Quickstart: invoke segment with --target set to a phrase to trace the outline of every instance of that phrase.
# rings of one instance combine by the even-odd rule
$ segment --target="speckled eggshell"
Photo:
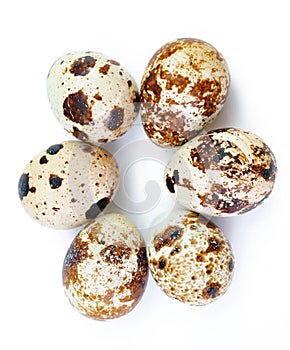
[[[225,128],[211,131],[206,134],[199,136],[185,144],[175,153],[165,169],[165,180],[167,188],[175,199],[186,208],[203,214],[217,216],[231,216],[244,213],[254,208],[270,194],[274,185],[277,169],[275,157],[269,148],[261,138],[250,132],[235,128]]]
[[[164,45],[154,54],[145,70],[142,80],[140,93],[142,122],[148,137],[156,144],[163,147],[180,146],[198,134],[201,130],[215,119],[225,103],[230,83],[230,77],[227,64],[222,55],[211,45],[201,40],[186,38],[175,40]]]
[[[73,52],[61,57],[54,63],[49,72],[47,80],[47,88],[49,101],[53,112],[63,127],[69,132],[82,141],[86,141],[94,144],[105,143],[115,140],[126,132],[131,126],[137,116],[139,99],[138,88],[132,76],[117,62],[100,53],[90,52]]]
[[[160,288],[170,297],[191,305],[205,305],[212,302],[225,293],[229,286],[232,279],[234,264],[234,259],[231,246],[218,227],[204,217],[196,213],[185,210],[177,210],[170,213],[169,217],[154,227],[151,233],[151,239],[147,247],[147,251],[150,270],[154,279]]]
[[[66,141],[59,144],[52,145],[35,156],[25,168],[20,178],[18,186],[19,194],[23,206],[27,213],[42,224],[49,227],[66,229],[79,226],[95,218],[112,200],[118,187],[119,179],[118,165],[112,155],[101,147],[93,146],[77,141]]]
[[[81,313],[94,319],[100,320],[116,318],[125,315],[135,307],[143,295],[148,277],[148,265],[145,244],[141,235],[135,226],[123,215],[114,213],[101,216],[81,230],[72,243],[65,257],[63,268],[63,282],[66,294],[71,304]]]

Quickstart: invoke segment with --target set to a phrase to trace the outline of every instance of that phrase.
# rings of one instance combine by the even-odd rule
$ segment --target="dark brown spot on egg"
[[[84,76],[88,74],[95,65],[96,61],[93,57],[89,56],[85,56],[78,59],[73,62],[69,71],[75,76]]]
[[[63,105],[63,112],[65,116],[66,117],[73,122],[77,123],[81,125],[85,125],[89,124],[92,120],[92,113],[91,108],[88,103],[88,98],[86,94],[81,90],[78,91],[78,92],[70,94],[69,96],[65,98]]]
[[[178,245],[176,245],[170,253],[171,256],[173,256],[181,252],[181,247]]]
[[[39,162],[42,166],[42,164],[47,164],[48,162],[48,160],[46,156],[45,155],[41,157],[39,161]]]
[[[157,66],[154,70],[149,72],[149,74],[142,83],[141,90],[141,96],[140,98],[141,102],[150,102],[157,103],[159,102],[161,97],[162,89],[159,85],[157,80],[158,72],[160,66]]]
[[[62,183],[62,181],[63,179],[58,176],[54,174],[50,174],[49,181],[49,182],[51,189],[56,189],[60,187]]]
[[[171,177],[167,174],[166,179],[166,185],[168,189],[171,193],[175,193],[174,184],[175,183]]]
[[[229,271],[232,272],[234,268],[234,262],[232,258],[231,258],[228,264]]]
[[[216,282],[212,282],[210,281],[203,290],[202,294],[204,298],[204,299],[208,299],[215,298],[219,295],[221,286],[220,283]]]
[[[137,260],[138,268],[141,270],[147,270],[148,266],[148,261],[146,252],[146,248],[144,247],[142,247],[138,250],[137,255]]]
[[[99,72],[104,75],[107,75],[110,68],[110,65],[109,64],[105,64],[105,65],[99,68]]]
[[[74,125],[73,129],[73,133],[72,131],[73,136],[74,136],[79,139],[83,141],[87,141],[88,139],[88,135],[84,132],[80,130],[76,127]]]
[[[225,200],[222,199],[216,202],[215,208],[219,210],[224,213],[229,213],[229,214],[237,212],[241,212],[242,213],[248,210],[249,208],[250,203],[246,200],[244,200],[236,198],[231,198],[233,199]]]
[[[160,70],[160,77],[166,81],[166,86],[164,87],[168,90],[172,90],[174,86],[176,87],[179,94],[182,93],[190,82],[189,78],[187,77],[181,76],[183,75],[177,74],[175,75],[166,70]]]
[[[35,193],[36,192],[36,188],[34,187],[32,187],[28,190],[32,193]]]
[[[97,93],[94,95],[94,98],[99,101],[103,100],[102,99],[102,96]]]
[[[108,141],[108,139],[106,138],[100,138],[102,139],[98,139],[98,143],[107,143]]]
[[[206,250],[206,253],[212,252],[216,252],[220,251],[221,247],[222,249],[222,244],[219,240],[214,237],[212,237],[208,239],[208,246]]]
[[[205,173],[205,168],[203,162],[199,153],[197,149],[196,148],[192,148],[190,152],[190,154],[191,160],[190,158],[191,164],[195,167],[196,167],[204,173]]]
[[[208,264],[206,267],[206,274],[208,275],[212,274],[213,269],[213,265],[212,264]]]
[[[45,151],[50,155],[54,155],[58,153],[63,147],[63,145],[61,144],[56,144],[51,146]]]
[[[115,106],[113,110],[111,112],[108,120],[107,121],[107,126],[109,130],[113,131],[117,129],[122,125],[124,117],[124,109],[119,107]]]
[[[167,246],[171,247],[171,246],[175,245],[176,241],[177,241],[181,238],[183,234],[183,230],[181,227],[175,226],[171,226],[167,228],[162,232],[158,234],[154,237],[153,244],[156,251],[156,252],[160,250],[162,247]]]
[[[158,262],[158,265],[159,269],[164,269],[166,265],[166,259],[162,257],[161,257]]]
[[[130,257],[131,253],[131,248],[124,246],[110,245],[100,251],[100,255],[103,259],[106,262],[110,264],[122,264]]]
[[[274,181],[275,179],[275,175],[277,170],[276,166],[273,161],[273,159],[270,164],[270,167],[262,170],[261,173],[262,175],[265,180],[269,180]]]
[[[196,261],[199,262],[204,262],[204,258],[203,254],[198,254],[196,257]]]
[[[119,66],[120,66],[120,63],[114,60],[110,59],[109,61],[108,59],[108,62],[114,65]]]
[[[21,200],[28,195],[29,189],[29,174],[22,174],[20,177],[18,184],[18,193],[19,197]]]
[[[210,116],[216,112],[217,105],[224,101],[225,97],[221,95],[222,87],[220,81],[216,79],[205,79],[203,80],[199,79],[191,89],[190,94],[198,101],[199,105],[202,109],[201,115]]]
[[[99,214],[99,213],[103,211],[108,204],[109,204],[110,200],[108,197],[104,197],[106,198],[103,198],[96,203],[95,203],[86,211],[85,215],[87,219],[92,219],[96,218]]]
[[[68,288],[71,282],[73,284],[79,281],[78,278],[78,264],[90,257],[89,251],[88,242],[83,241],[77,236],[73,241],[69,249],[68,250],[64,260],[63,271],[63,283],[66,288]]]
[[[230,152],[226,152],[225,149],[221,148],[218,149],[216,149],[216,152],[214,156],[213,155],[213,160],[215,163],[219,163],[224,157],[229,156],[231,159],[232,155]],[[240,160],[239,160],[238,156],[235,156],[234,159],[237,163],[241,164]]]
[[[130,88],[132,86],[132,82],[133,81],[129,80],[127,82],[128,87]]]

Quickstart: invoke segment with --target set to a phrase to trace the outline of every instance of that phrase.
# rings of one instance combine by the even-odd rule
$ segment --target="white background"
[[[289,13],[287,1],[228,1],[224,0],[204,1],[90,1],[86,0],[54,1],[10,1],[1,6],[0,102],[1,134],[1,221],[0,262],[1,272],[0,305],[1,328],[0,349],[177,349],[289,349],[290,311],[289,257],[290,247],[289,216],[289,84],[290,80],[289,57]],[[253,211],[238,217],[214,220],[222,229],[231,242],[236,258],[236,267],[233,282],[225,296],[206,307],[190,307],[167,298],[150,279],[142,300],[131,313],[119,319],[105,322],[93,321],[81,315],[71,307],[64,295],[61,278],[62,262],[68,246],[78,230],[58,231],[42,227],[26,215],[17,195],[18,180],[26,163],[43,148],[71,138],[60,126],[50,110],[46,94],[46,77],[51,64],[61,55],[74,50],[99,51],[122,63],[132,73],[139,85],[146,64],[155,51],[166,42],[179,37],[192,37],[202,39],[214,45],[226,58],[231,71],[232,83],[226,106],[212,127],[233,126],[250,130],[263,138],[276,155],[279,171],[274,191],[264,203]],[[162,170],[160,163],[146,160],[149,167],[156,166],[156,172],[140,172],[136,189],[135,199],[144,200],[144,182],[155,179]],[[114,152],[135,137],[145,137],[140,130],[136,133],[131,132],[109,148]],[[165,207],[172,204],[162,199],[150,216],[154,217]],[[131,215],[132,220],[143,228],[148,220],[138,215]],[[162,192],[167,190],[161,182],[160,188]],[[160,153],[161,160],[167,158]]]

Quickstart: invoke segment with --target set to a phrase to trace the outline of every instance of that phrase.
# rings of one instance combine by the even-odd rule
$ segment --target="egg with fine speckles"
[[[225,128],[211,131],[195,138],[184,145],[176,152],[168,163],[165,172],[165,180],[167,188],[173,197],[183,206],[188,209],[211,216],[231,216],[244,213],[254,208],[270,195],[274,185],[277,171],[276,161],[273,153],[261,138],[254,134],[237,128]]]
[[[101,144],[113,141],[128,131],[138,114],[139,102],[139,97],[138,88],[133,78],[126,69],[117,62],[100,53],[92,52],[73,52],[60,57],[52,66],[49,72],[47,80],[47,89],[49,101],[53,112],[64,129],[79,139],[94,144]]]
[[[87,144],[77,141],[66,141],[59,144],[52,145],[35,156],[25,168],[20,178],[18,185],[18,190],[20,199],[26,212],[40,223],[49,227],[63,229],[67,229],[79,226],[97,217],[113,199],[117,189],[119,181],[119,175],[118,166],[113,156],[107,151],[100,147]]]
[[[226,292],[231,282],[234,268],[234,257],[230,244],[216,225],[199,214],[186,210],[177,210],[172,212],[153,226],[151,233],[151,237],[147,247],[148,260],[151,273],[158,286],[170,297],[187,304],[196,306],[209,304],[217,299]]]
[[[81,313],[91,318],[98,320],[112,319],[125,315],[135,307],[143,295],[148,280],[148,264],[144,240],[138,230],[124,215],[116,213],[109,213],[100,217],[80,231],[73,241],[66,255],[63,266],[63,282],[66,295],[73,306]]]
[[[142,79],[140,93],[142,123],[149,138],[157,145],[163,147],[169,147],[180,146],[195,136],[215,119],[223,107],[228,93],[230,82],[230,76],[227,64],[222,55],[210,44],[202,40],[187,38],[172,41],[164,45],[153,55],[146,68]]]

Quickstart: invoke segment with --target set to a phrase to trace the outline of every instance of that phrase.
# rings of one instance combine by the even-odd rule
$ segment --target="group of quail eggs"
[[[204,132],[204,128],[215,119],[223,107],[229,90],[230,78],[228,67],[224,57],[211,45],[201,40],[185,38],[172,41],[163,46],[153,55],[146,68],[142,79],[140,93],[132,76],[116,61],[96,52],[75,52],[62,56],[52,65],[47,78],[48,96],[52,111],[64,128],[80,141],[65,141],[50,146],[35,156],[25,168],[18,184],[19,197],[27,213],[42,224],[57,229],[69,229],[86,224],[75,237],[66,254],[63,265],[63,283],[66,294],[71,304],[84,315],[99,320],[115,318],[124,315],[133,309],[143,295],[147,281],[149,268],[155,281],[168,296],[190,305],[206,305],[225,293],[231,281],[234,267],[234,258],[230,244],[221,231],[208,217],[214,216],[225,217],[245,213],[260,204],[272,191],[277,170],[275,156],[261,138],[250,132],[235,128],[226,128]],[[163,215],[151,228],[150,239],[147,245],[137,228],[121,213],[100,214],[112,202],[118,188],[119,178],[117,162],[109,152],[99,145],[114,141],[129,130],[140,111],[143,127],[150,140],[160,147],[178,147],[165,169],[164,186],[184,209],[175,210]]]

